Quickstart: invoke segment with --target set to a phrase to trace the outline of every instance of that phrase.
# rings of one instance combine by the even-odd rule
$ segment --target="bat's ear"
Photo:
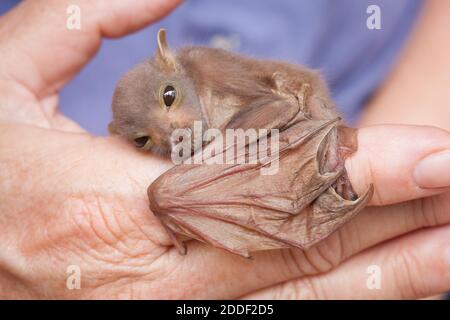
[[[157,38],[158,50],[157,48],[156,58],[163,66],[175,71],[177,70],[177,64],[174,56],[170,49],[168,48],[166,38],[166,33],[165,29],[161,28],[158,32]]]
[[[114,123],[114,121],[113,121],[109,123],[108,128],[108,132],[112,135],[116,135],[117,133],[116,127]]]

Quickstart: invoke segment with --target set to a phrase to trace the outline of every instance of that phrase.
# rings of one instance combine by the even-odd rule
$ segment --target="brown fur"
[[[318,73],[306,68],[282,62],[258,60],[245,57],[224,50],[202,47],[185,47],[174,53],[166,47],[165,34],[160,32],[157,52],[154,57],[136,66],[119,81],[113,97],[113,119],[109,130],[131,140],[143,134],[150,136],[154,143],[152,150],[168,154],[171,148],[170,136],[175,128],[191,128],[195,120],[202,120],[204,128],[216,128],[221,130],[232,127],[267,129],[280,128],[292,123],[299,116],[306,116],[316,119],[332,119],[338,116],[336,109],[330,98],[325,84]],[[167,110],[161,107],[158,97],[159,89],[165,83],[174,84],[182,96],[181,102]]]

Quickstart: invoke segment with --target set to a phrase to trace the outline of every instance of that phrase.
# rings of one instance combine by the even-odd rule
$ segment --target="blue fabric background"
[[[110,109],[111,99],[116,82],[125,71],[137,63],[153,54],[156,43],[156,31],[163,25],[168,31],[168,41],[171,46],[178,47],[187,44],[201,44],[208,45],[224,41],[232,50],[256,57],[286,60],[320,69],[330,86],[333,97],[349,123],[356,120],[364,103],[384,78],[392,65],[409,32],[421,5],[419,0],[256,0],[192,0],[186,2],[159,23],[134,34],[117,40],[105,40],[98,54],[69,85],[62,90],[60,103],[62,111],[92,133],[106,134],[106,127],[111,117]],[[366,10],[372,3],[381,7],[382,30],[369,30],[366,26],[367,15]],[[0,14],[14,5],[18,0],[1,0],[0,5]]]

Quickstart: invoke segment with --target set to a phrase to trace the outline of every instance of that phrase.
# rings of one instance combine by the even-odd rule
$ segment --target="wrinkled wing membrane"
[[[327,149],[336,146],[330,145],[328,139],[337,129],[339,119],[331,120],[307,120],[299,122],[279,134],[279,154],[271,152],[255,164],[224,164],[196,165],[184,164],[176,166],[158,178],[148,189],[151,210],[161,221],[181,253],[185,253],[184,239],[192,238],[249,258],[249,252],[288,247],[307,248],[326,237],[359,212],[371,197],[372,189],[368,190],[363,196],[354,201],[345,200],[333,190],[332,184],[344,173],[343,163],[338,164],[333,172],[323,172]],[[261,175],[261,169],[272,165],[278,160],[278,171],[271,175]],[[250,141],[244,153],[248,156],[251,144],[258,141]]]

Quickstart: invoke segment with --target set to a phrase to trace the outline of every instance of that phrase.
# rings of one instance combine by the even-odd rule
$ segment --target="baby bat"
[[[195,239],[246,257],[254,251],[290,247],[306,249],[326,237],[359,212],[371,198],[373,191],[372,186],[359,198],[353,191],[343,164],[346,157],[357,149],[355,130],[340,125],[340,118],[326,85],[317,72],[295,65],[282,62],[251,59],[224,50],[204,47],[185,47],[175,52],[168,48],[164,28],[158,32],[158,48],[155,56],[133,68],[117,84],[112,103],[113,117],[109,130],[133,143],[138,149],[168,156],[179,141],[172,139],[174,129],[187,129],[194,132],[194,121],[200,121],[203,129],[272,129],[279,129],[279,172],[273,175],[261,175],[259,170],[275,160],[270,157],[259,159],[257,163],[195,164],[180,164],[169,170],[149,186],[148,191],[151,210],[160,220],[181,253],[187,252],[183,242],[188,239]],[[258,140],[249,141],[243,146],[234,146],[248,156],[251,148]],[[192,149],[190,154],[206,152],[207,148],[202,150]]]

